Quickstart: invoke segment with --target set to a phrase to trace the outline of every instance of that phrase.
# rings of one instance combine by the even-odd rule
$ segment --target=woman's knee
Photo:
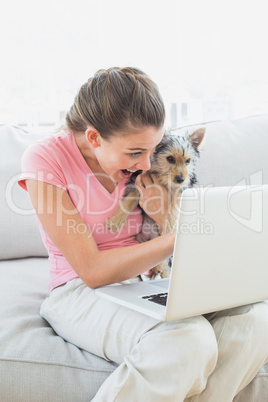
[[[262,326],[264,329],[268,330],[268,303],[266,302],[261,302],[253,304],[254,312],[254,319],[258,325]]]
[[[190,386],[187,392],[187,397],[200,393],[205,389],[209,375],[212,373],[216,366],[218,358],[218,349],[217,342],[213,328],[207,320],[202,315],[188,320],[185,327],[185,342],[184,347],[188,350],[186,354],[182,356],[179,349],[177,357],[185,368],[185,372],[187,372]],[[185,361],[180,358],[185,357]],[[186,368],[186,367],[188,367],[188,373]]]
[[[252,320],[252,324],[257,332],[259,337],[262,337],[264,343],[260,342],[264,345],[266,341],[267,347],[267,352],[268,350],[268,304],[265,302],[261,302],[259,303],[253,304]]]
[[[193,326],[190,336],[191,345],[195,345],[193,349],[193,353],[197,353],[199,355],[195,358],[200,364],[207,365],[207,371],[212,372],[216,365],[218,356],[218,349],[217,342],[213,328],[207,320],[202,316],[200,317],[196,317],[197,319]]]
[[[258,302],[250,305],[242,306],[229,310],[229,316],[234,318],[238,315],[237,319],[243,321],[249,328],[254,328],[257,333],[262,334],[268,339],[268,304],[265,302]]]
[[[213,370],[216,364],[218,355],[217,341],[212,327],[208,321],[202,316],[180,320],[160,323],[153,329],[143,336],[155,344],[156,338],[158,343],[165,344],[165,347],[173,357],[179,359],[183,356],[186,357],[188,362],[192,362],[201,368],[201,366],[206,367],[206,370],[211,371]],[[152,335],[155,339],[151,338]]]

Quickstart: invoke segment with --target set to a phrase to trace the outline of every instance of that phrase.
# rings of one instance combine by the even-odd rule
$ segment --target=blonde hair
[[[163,126],[165,118],[165,111],[164,104],[157,86],[147,75],[137,68],[127,67],[124,68],[115,67],[105,70],[98,70],[93,77],[88,79],[86,83],[82,85],[71,107],[66,116],[66,127],[75,133],[78,132],[85,132],[89,125],[93,126],[105,140],[118,133],[126,133],[139,128],[152,126],[158,128]]]

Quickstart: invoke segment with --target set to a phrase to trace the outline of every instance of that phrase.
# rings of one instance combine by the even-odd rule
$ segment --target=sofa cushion
[[[251,383],[246,387],[234,398],[234,402],[261,402],[268,401],[268,363],[261,368],[259,372]]]
[[[196,171],[199,185],[204,186],[225,186],[259,184],[268,184],[268,164],[267,151],[268,145],[267,141],[268,129],[268,114],[263,115],[253,116],[231,121],[220,121],[203,124],[206,128],[206,134]],[[189,126],[173,131],[180,134],[186,130],[191,131],[195,126]]]
[[[42,135],[30,134],[16,127],[5,125],[0,125],[0,145],[2,151],[0,161],[0,193],[5,196],[0,198],[0,242],[1,246],[0,251],[0,260],[5,259],[36,256],[47,256],[47,252],[42,242],[40,233],[39,232],[27,192],[23,190],[18,186],[17,181],[21,171],[21,157],[24,151],[29,144],[39,139]]]
[[[1,320],[0,343],[0,400],[7,402],[37,402],[60,401],[69,402],[90,401],[94,396],[100,386],[117,365],[84,351],[65,341],[55,333],[45,320],[39,314],[39,308],[46,295],[48,284],[48,258],[27,258],[11,261],[0,261],[1,278],[0,285],[0,314]]]

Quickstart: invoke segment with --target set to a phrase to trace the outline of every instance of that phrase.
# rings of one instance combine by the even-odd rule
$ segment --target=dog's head
[[[195,168],[197,159],[199,158],[199,148],[204,137],[205,133],[205,128],[199,128],[192,132],[184,134],[183,136],[171,134],[170,132],[166,132],[162,140],[156,148],[151,158],[151,166],[150,173],[156,174],[162,184],[172,190],[180,189],[181,191],[188,187],[193,185],[196,181]]]

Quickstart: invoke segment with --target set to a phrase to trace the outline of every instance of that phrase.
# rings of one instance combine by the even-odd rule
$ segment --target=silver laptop
[[[173,261],[170,279],[104,286],[96,289],[96,293],[102,297],[160,320],[174,320],[199,315],[268,299],[268,185],[256,186],[214,187],[186,189],[182,194],[178,218],[177,234],[174,248]]]

